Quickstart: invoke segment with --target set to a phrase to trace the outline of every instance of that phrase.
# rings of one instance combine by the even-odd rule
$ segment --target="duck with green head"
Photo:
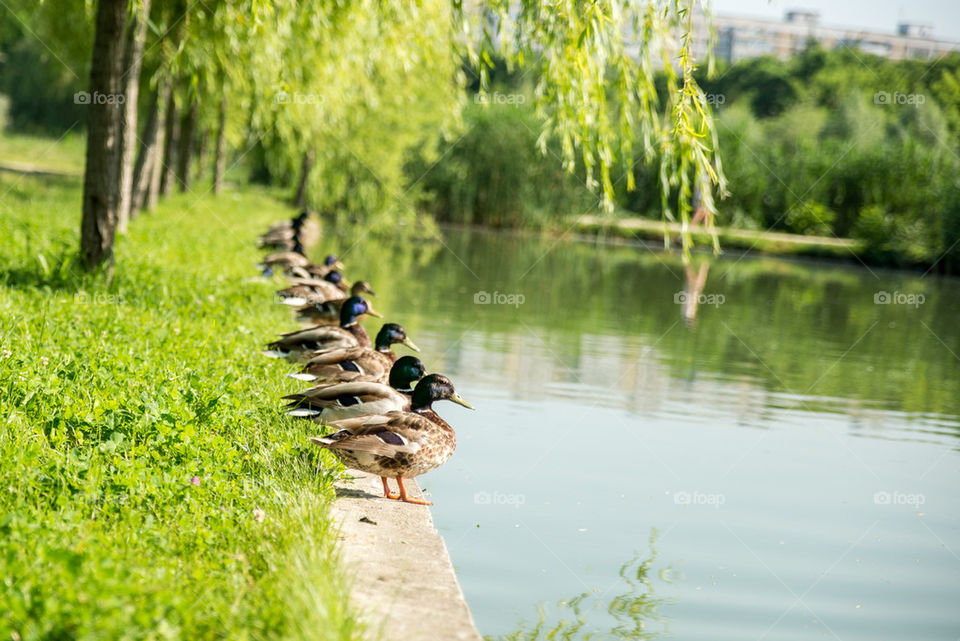
[[[448,400],[472,409],[471,405],[461,398],[448,378],[438,374],[430,374],[420,380],[413,392],[409,411],[392,411],[376,416],[362,416],[330,422],[339,431],[326,437],[310,437],[311,442],[332,452],[346,467],[378,475],[382,481],[385,498],[426,505],[432,503],[408,495],[403,483],[403,478],[413,478],[438,467],[449,459],[456,447],[456,436],[453,428],[433,410],[432,403],[441,400]],[[399,494],[390,491],[388,477],[396,478],[398,484]]]
[[[287,412],[289,416],[307,418],[322,423],[353,417],[380,414],[396,410],[407,410],[411,407],[413,387],[426,373],[423,363],[415,356],[404,356],[395,362],[389,373],[389,384],[373,382],[350,382],[316,386],[298,393],[284,396],[289,402]]]
[[[346,347],[371,347],[370,339],[365,329],[359,324],[358,319],[368,314],[380,317],[380,315],[370,309],[366,301],[360,297],[351,297],[344,304],[341,310],[340,323],[338,327],[328,325],[312,327],[282,334],[280,339],[267,345],[267,349],[262,352],[265,356],[276,358],[286,358],[290,360],[297,360],[305,354],[322,350]]]
[[[355,347],[338,348],[315,353],[310,356],[301,372],[290,374],[291,378],[307,381],[322,381],[327,383],[357,381],[385,382],[392,365],[397,361],[397,356],[391,346],[395,344],[403,344],[415,351],[420,350],[407,335],[405,330],[401,325],[393,323],[385,323],[377,333],[374,343],[374,349]]]

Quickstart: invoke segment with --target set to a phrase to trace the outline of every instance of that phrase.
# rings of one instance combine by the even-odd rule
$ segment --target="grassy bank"
[[[164,202],[155,213],[136,220],[118,246],[116,275],[111,282],[75,274],[70,261],[77,244],[81,179],[0,174],[0,458],[0,639],[278,638],[344,639],[358,637],[357,623],[345,606],[345,587],[338,569],[325,510],[332,493],[333,461],[305,446],[304,427],[280,416],[276,409],[286,367],[263,358],[257,349],[268,337],[290,326],[289,312],[270,303],[274,284],[255,280],[255,236],[268,222],[290,214],[271,194],[248,189],[217,198],[179,195]]]

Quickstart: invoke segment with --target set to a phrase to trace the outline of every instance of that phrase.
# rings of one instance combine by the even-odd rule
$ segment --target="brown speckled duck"
[[[446,399],[472,409],[471,405],[459,396],[448,378],[438,374],[430,374],[422,379],[414,389],[410,411],[393,411],[377,416],[364,416],[331,422],[340,431],[324,437],[310,437],[313,443],[332,452],[346,467],[378,475],[382,480],[385,498],[425,505],[432,504],[424,499],[408,496],[403,483],[403,478],[412,478],[439,467],[449,459],[456,447],[456,436],[453,428],[432,410],[432,402]],[[390,492],[388,477],[397,478],[399,494]]]

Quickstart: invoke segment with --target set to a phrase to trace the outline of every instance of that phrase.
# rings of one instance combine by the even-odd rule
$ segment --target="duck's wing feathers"
[[[310,437],[311,442],[328,449],[340,449],[367,453],[389,458],[393,458],[402,453],[412,454],[417,452],[421,447],[419,443],[409,441],[400,434],[386,429],[364,434],[353,434],[340,432],[327,437]]]
[[[297,403],[308,403],[312,406],[321,407],[331,405],[337,405],[346,406],[371,403],[388,399],[402,404],[406,402],[407,397],[389,386],[372,382],[350,382],[330,385],[322,385],[316,386],[302,392],[289,395],[282,397]]]
[[[363,357],[367,351],[371,351],[367,348],[353,347],[340,347],[321,351],[314,353],[307,362],[308,365],[313,364],[317,364],[322,365],[339,363],[346,360],[354,360]]]
[[[318,445],[331,449],[344,449],[369,453],[392,458],[400,453],[415,453],[421,449],[421,442],[425,432],[430,426],[430,422],[418,414],[404,411],[393,411],[380,415],[362,416],[330,422],[330,425],[341,430],[326,437],[311,437],[311,441]]]
[[[336,348],[353,347],[358,346],[359,340],[355,334],[337,326],[322,325],[303,330],[285,334],[278,340],[268,345],[268,349],[299,349],[317,351]]]
[[[381,414],[363,416],[333,421],[328,424],[334,427],[348,431],[353,434],[368,434],[384,429],[397,433],[410,440],[419,441],[426,433],[436,429],[437,425],[422,415],[416,412],[395,410]]]

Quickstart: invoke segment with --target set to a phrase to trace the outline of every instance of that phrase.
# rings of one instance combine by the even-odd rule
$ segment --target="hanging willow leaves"
[[[724,195],[725,182],[717,150],[716,131],[706,97],[693,76],[696,65],[692,52],[694,0],[650,1],[612,0],[558,0],[553,2],[492,0],[470,10],[457,5],[465,34],[468,57],[478,71],[482,91],[488,91],[492,54],[495,50],[515,65],[530,65],[537,70],[536,108],[545,125],[539,144],[545,154],[549,137],[559,139],[563,166],[572,173],[578,160],[582,163],[588,188],[599,193],[601,209],[612,213],[615,184],[611,174],[619,162],[628,191],[634,188],[632,166],[634,140],[642,141],[642,159],[648,163],[659,162],[663,218],[681,221],[684,255],[687,259],[693,243],[689,228],[694,185],[699,183],[706,214],[704,224],[714,237],[714,250],[719,251],[714,228],[715,212],[713,188]],[[663,70],[667,82],[664,105],[653,84],[656,70]]]

